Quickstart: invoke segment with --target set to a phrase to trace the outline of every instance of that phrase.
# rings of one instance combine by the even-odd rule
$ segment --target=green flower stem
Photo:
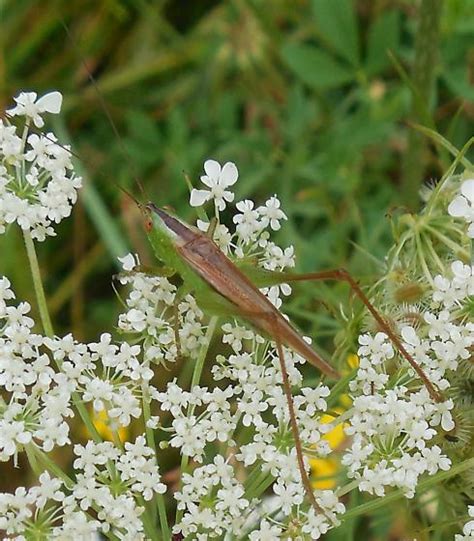
[[[160,538],[156,529],[154,520],[153,515],[147,507],[146,502],[142,496],[137,497],[137,502],[144,508],[144,512],[142,513],[140,517],[143,524],[144,530],[146,534],[148,539],[152,541],[161,541],[161,539],[171,539],[171,537],[166,537]]]
[[[150,397],[148,383],[144,383],[142,386],[142,409],[145,426],[145,432],[148,446],[153,449],[156,461],[158,464],[158,460],[156,446],[153,430],[148,425],[151,416],[150,405]],[[158,512],[161,531],[164,539],[170,539],[171,537],[167,516],[164,496],[161,494],[155,494],[154,498]],[[152,516],[156,517],[155,512]]]
[[[245,496],[249,501],[256,496],[256,491],[257,487],[261,484],[268,474],[268,472],[264,472],[261,470],[261,466],[256,466],[252,471],[247,477],[246,483]]]
[[[378,509],[406,497],[401,489],[397,489],[382,498],[378,498],[372,501],[367,502],[347,511],[344,515],[340,517],[342,521],[346,521],[362,515],[369,514]],[[419,494],[424,491],[435,486],[448,479],[469,470],[474,467],[474,457],[454,466],[447,472],[442,471],[418,483],[417,492]]]
[[[33,240],[29,231],[24,230],[23,233],[26,250],[30,266],[35,293],[41,320],[45,335],[50,338],[54,338],[54,332],[48,309],[36,252]],[[95,426],[85,406],[77,393],[72,393],[72,399],[74,404],[89,432],[96,442],[103,441]],[[60,369],[60,363],[56,362],[56,364]]]
[[[357,479],[352,481],[336,490],[336,494],[338,498],[340,498],[346,494],[357,488],[360,482],[361,481]]]
[[[275,479],[268,471],[265,476],[258,486],[257,485],[254,491],[254,497],[258,497],[262,495],[269,487],[274,481]]]
[[[44,471],[43,467],[37,470],[33,469],[39,467],[38,461],[42,463],[46,469],[56,477],[62,480],[65,486],[70,491],[74,485],[73,480],[53,461],[49,457],[46,453],[38,448],[34,445],[31,444],[25,447],[29,462],[35,473],[39,476]],[[113,541],[118,541],[118,537],[111,532],[103,533],[105,536]],[[85,511],[89,518],[94,519],[94,517],[90,516],[89,512]],[[92,507],[97,511],[99,510],[93,503]],[[34,462],[37,466],[32,466]]]
[[[447,237],[446,236],[430,226],[426,226],[426,230],[427,229],[442,242],[449,248],[453,250],[457,254],[469,260],[470,255],[467,251],[462,249],[458,244]]]
[[[24,447],[28,460],[29,466],[30,464],[31,469],[36,476],[39,477],[44,470],[40,466],[36,455],[34,451],[34,446],[35,445],[30,443]]]
[[[190,389],[199,384],[208,350],[217,325],[218,317],[215,316],[210,319],[205,338],[205,341],[200,351],[199,356],[194,367],[193,373],[191,381]],[[181,460],[180,471],[182,476],[187,470],[189,459],[188,455],[183,455]],[[179,523],[183,515],[183,509],[177,509],[176,516],[176,523]],[[187,416],[188,418],[194,412],[194,406],[190,406],[188,409]]]
[[[29,462],[35,474],[39,476],[44,471],[44,467],[56,477],[62,480],[65,486],[70,490],[74,485],[73,480],[52,460],[49,457],[46,453],[33,444],[24,447],[25,448]],[[40,462],[45,466],[40,468],[39,465]]]
[[[432,288],[434,285],[434,281],[427,264],[424,254],[423,247],[421,241],[420,235],[417,233],[415,236],[415,242],[417,251],[417,255],[420,263],[420,265],[426,278],[429,282]]]
[[[205,338],[205,343],[201,349],[200,354],[196,362],[192,377],[191,384],[191,391],[194,386],[198,385],[201,378],[202,373],[208,350],[214,333],[217,325],[218,317],[212,317],[209,323]]]
[[[29,231],[27,230],[23,230],[23,235],[32,276],[38,308],[45,335],[51,338],[54,337],[53,327],[50,318],[43,286],[36,252],[33,240]]]

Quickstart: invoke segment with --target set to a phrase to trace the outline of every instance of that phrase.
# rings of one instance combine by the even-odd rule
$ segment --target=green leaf
[[[284,61],[288,66],[302,81],[316,89],[323,90],[336,87],[353,80],[354,76],[353,72],[336,61],[329,55],[314,46],[297,44],[287,44],[282,49],[281,54]]]
[[[443,73],[442,77],[447,85],[454,94],[470,101],[474,100],[474,88],[471,82],[469,81],[468,70],[467,66],[461,66],[457,67],[453,67],[447,70]]]
[[[313,10],[316,20],[318,33],[325,42],[330,46],[342,57],[356,67],[360,64],[360,57],[358,31],[356,17],[352,0],[313,0]]]
[[[368,74],[372,75],[384,69],[391,64],[388,52],[398,53],[400,28],[400,17],[398,12],[394,11],[389,11],[381,15],[371,26],[369,30],[368,37],[366,68]]]

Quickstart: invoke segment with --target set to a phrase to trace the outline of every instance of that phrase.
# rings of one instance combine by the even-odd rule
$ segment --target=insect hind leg
[[[443,400],[441,393],[428,378],[423,370],[410,353],[405,348],[396,332],[393,331],[390,325],[378,311],[370,301],[361,288],[358,283],[350,274],[347,270],[340,268],[326,271],[299,274],[287,273],[283,273],[282,280],[290,282],[295,281],[342,281],[347,283],[358,298],[364,304],[380,327],[415,371],[422,381],[433,399],[438,402]]]
[[[305,467],[304,456],[299,429],[298,427],[292,393],[282,343],[278,333],[279,325],[278,318],[272,313],[263,313],[258,316],[266,319],[275,327],[275,339],[277,351],[282,377],[284,391],[288,407],[290,425],[294,441],[298,465],[302,483],[306,494],[313,508],[316,513],[323,513],[322,509],[318,504],[315,497],[308,474]]]

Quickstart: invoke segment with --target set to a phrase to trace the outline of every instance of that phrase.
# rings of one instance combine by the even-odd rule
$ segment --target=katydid
[[[339,378],[339,373],[317,354],[271,302],[259,290],[250,280],[219,248],[211,238],[197,229],[186,224],[175,216],[149,202],[145,207],[146,219],[145,228],[155,255],[165,266],[175,270],[181,276],[185,288],[192,292],[198,304],[211,310],[224,311],[247,320],[258,329],[276,340],[284,388],[289,410],[290,423],[295,443],[298,465],[303,485],[310,501],[316,511],[320,511],[314,496],[304,463],[303,454],[284,357],[282,345],[288,346],[301,355],[321,371],[332,378]]]
[[[292,430],[300,473],[308,497],[316,511],[321,511],[315,499],[304,464],[303,453],[282,346],[286,346],[302,356],[322,372],[332,378],[338,378],[339,374],[334,368],[321,358],[294,327],[258,288],[241,269],[226,256],[208,235],[185,223],[175,216],[152,203],[148,203],[142,208],[146,218],[145,227],[150,243],[157,258],[167,267],[179,274],[186,289],[192,292],[197,302],[202,308],[236,316],[249,322],[257,329],[274,340],[276,344],[282,375],[283,386],[288,405],[290,424]],[[346,281],[368,309],[378,324],[387,334],[418,374],[434,398],[439,401],[439,395],[420,367],[406,350],[400,340],[387,323],[372,305],[353,278],[344,269],[317,273],[297,274],[285,272],[279,273],[262,270],[259,274],[261,285],[266,279],[268,285],[289,281],[316,280],[339,280]]]

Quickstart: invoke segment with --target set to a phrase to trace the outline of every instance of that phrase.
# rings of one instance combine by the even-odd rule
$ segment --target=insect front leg
[[[182,289],[183,288],[179,288],[176,293],[175,298],[173,304],[173,329],[174,335],[177,351],[177,361],[181,361],[183,359],[181,343],[181,340],[179,332],[180,325],[179,314],[179,305],[185,296],[189,292]]]
[[[301,281],[342,281],[347,283],[351,288],[354,293],[369,311],[379,326],[385,333],[403,356],[413,368],[424,384],[433,399],[438,402],[442,401],[443,397],[439,391],[428,378],[421,367],[403,345],[397,333],[393,331],[389,323],[374,306],[362,290],[357,281],[344,269],[335,269],[326,271],[299,274],[287,273],[282,273],[282,281],[288,282]]]

